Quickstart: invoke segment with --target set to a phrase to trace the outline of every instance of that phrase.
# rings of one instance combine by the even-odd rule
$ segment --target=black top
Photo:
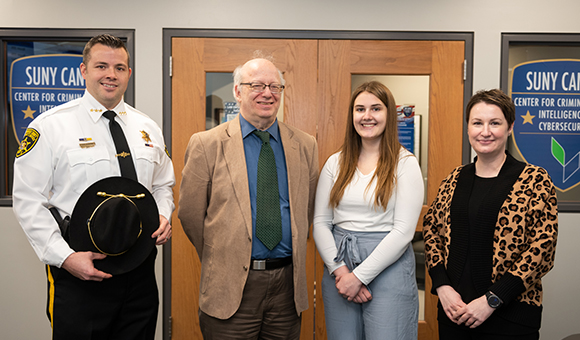
[[[473,183],[473,187],[469,201],[469,211],[468,209],[469,225],[468,227],[469,231],[470,244],[473,242],[472,235],[476,235],[477,215],[482,202],[492,187],[498,183],[497,177],[489,178],[480,177],[476,175]],[[478,293],[473,282],[471,258],[472,250],[471,252],[468,247],[465,265],[457,289],[465,303],[468,303],[482,296]],[[487,228],[494,227],[492,226],[484,226]]]

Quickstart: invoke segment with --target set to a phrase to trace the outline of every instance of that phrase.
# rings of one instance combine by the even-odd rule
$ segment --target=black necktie
[[[115,156],[118,159],[122,176],[132,179],[137,181],[137,177],[133,160],[131,156],[129,147],[121,126],[115,121],[116,112],[109,110],[105,112],[104,111],[103,116],[109,120],[109,126],[113,139],[117,153]]]
[[[258,162],[257,180],[256,221],[256,236],[268,249],[272,250],[282,239],[282,229],[279,192],[275,159],[274,154],[269,142],[270,134],[266,131],[255,130],[253,133],[262,139],[262,144]]]

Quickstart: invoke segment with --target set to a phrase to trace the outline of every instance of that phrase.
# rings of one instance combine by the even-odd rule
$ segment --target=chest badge
[[[89,137],[85,137],[83,138],[79,138],[79,146],[84,149],[85,148],[90,148],[95,146],[97,144],[91,140],[93,139]]]
[[[151,142],[150,136],[149,135],[146,131],[142,130],[140,132],[142,133],[142,137],[145,142]]]

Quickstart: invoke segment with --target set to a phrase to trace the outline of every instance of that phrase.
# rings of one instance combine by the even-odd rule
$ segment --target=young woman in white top
[[[328,339],[417,339],[418,313],[418,295],[415,277],[415,262],[411,244],[423,202],[424,190],[422,176],[417,159],[398,142],[396,101],[387,87],[375,81],[362,84],[353,92],[349,108],[345,139],[340,151],[330,156],[320,175],[316,197],[313,235],[319,252],[327,267],[322,282],[322,295],[324,303]]]

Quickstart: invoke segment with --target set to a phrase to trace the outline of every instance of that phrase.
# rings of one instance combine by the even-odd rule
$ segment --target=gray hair
[[[257,50],[253,52],[253,57],[245,63],[236,67],[233,73],[234,88],[233,89],[235,98],[235,87],[240,85],[242,81],[242,70],[245,65],[249,62],[256,59],[264,59],[269,61],[274,64],[274,59],[272,55],[268,55],[264,54],[261,50]],[[276,67],[282,85],[285,85],[285,80],[281,71]]]

